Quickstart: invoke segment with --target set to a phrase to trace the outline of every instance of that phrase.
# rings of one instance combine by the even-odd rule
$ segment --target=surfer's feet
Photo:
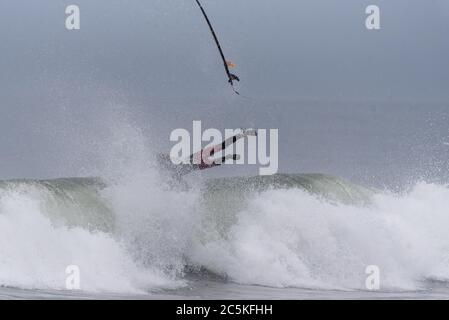
[[[249,128],[247,129],[243,129],[243,132],[244,136],[257,136],[257,129]]]
[[[243,128],[239,128],[240,132],[235,135],[235,136],[237,140],[248,136],[257,136],[257,130],[252,128],[245,129]]]

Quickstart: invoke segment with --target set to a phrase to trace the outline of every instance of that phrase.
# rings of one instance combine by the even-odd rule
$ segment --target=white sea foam
[[[377,265],[380,269],[381,287],[385,289],[417,289],[422,280],[433,278],[444,280],[449,279],[449,267],[447,260],[449,249],[449,189],[445,186],[420,183],[404,195],[376,194],[370,206],[357,206],[325,201],[302,190],[275,190],[267,191],[253,197],[247,208],[237,213],[238,222],[223,236],[197,245],[191,255],[193,261],[217,273],[224,274],[239,283],[284,287],[298,287],[352,289],[365,289],[366,269],[367,265]]]
[[[136,293],[143,292],[149,288],[174,287],[179,285],[178,281],[169,278],[157,269],[149,267],[145,268],[134,262],[130,254],[126,249],[123,243],[114,239],[110,233],[100,232],[91,232],[79,227],[71,228],[53,225],[47,215],[45,203],[48,199],[45,190],[32,186],[25,186],[10,190],[0,190],[0,285],[30,289],[66,289],[66,268],[70,265],[78,265],[80,272],[80,282],[82,290],[100,292],[123,292]]]

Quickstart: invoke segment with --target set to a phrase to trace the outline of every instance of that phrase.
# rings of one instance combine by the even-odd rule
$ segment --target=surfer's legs
[[[247,136],[257,136],[257,131],[254,129],[241,129],[241,132],[240,132],[233,136],[225,140],[220,144],[206,149],[203,152],[205,155],[207,151],[211,151],[210,152],[209,156],[213,156],[216,153],[221,151],[234,144],[239,140]]]
[[[223,163],[228,159],[238,160],[239,156],[235,154],[229,155],[215,160],[210,157],[214,156],[218,152],[222,151],[234,144],[239,140],[247,136],[257,136],[257,131],[253,129],[242,129],[239,133],[225,140],[220,144],[206,148],[190,156],[190,162],[194,165],[195,169],[193,170],[201,170],[210,168],[214,167]]]
[[[240,139],[245,137],[245,132],[243,131],[225,140],[220,144],[214,146],[208,147],[195,154],[191,155],[190,160],[191,158],[192,164],[196,159],[196,163],[205,166],[212,165],[215,161],[209,157],[213,157],[217,153],[236,143]],[[216,161],[221,163],[223,159],[217,159]]]
[[[231,159],[235,161],[240,159],[240,155],[236,154],[229,154],[231,155],[224,156],[220,159],[216,160],[214,163],[217,165],[222,165],[226,160]]]
[[[209,156],[213,156],[215,153],[219,152],[236,143],[239,139],[243,138],[243,135],[239,134],[236,135],[225,140],[220,144],[212,147],[211,148]],[[209,150],[204,150],[207,151]]]

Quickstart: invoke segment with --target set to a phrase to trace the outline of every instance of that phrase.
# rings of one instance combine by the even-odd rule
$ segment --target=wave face
[[[365,289],[366,267],[373,264],[379,267],[382,287],[393,290],[418,289],[429,280],[447,281],[449,277],[448,255],[449,243],[449,189],[445,186],[421,183],[402,195],[367,189],[327,175],[276,175],[269,177],[234,178],[208,180],[200,188],[184,191],[166,189],[162,183],[149,182],[147,177],[136,177],[122,181],[105,181],[95,178],[76,178],[41,181],[21,180],[0,182],[0,285],[22,288],[65,289],[65,268],[69,265],[79,265],[82,289],[89,291],[140,292],[183,286],[187,283],[186,272],[201,276],[206,271],[238,283],[270,286],[330,289]]]

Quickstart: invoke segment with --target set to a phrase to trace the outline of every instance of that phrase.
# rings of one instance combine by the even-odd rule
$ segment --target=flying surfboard
[[[238,91],[235,89],[234,85],[234,81],[240,81],[239,77],[234,74],[230,72],[230,69],[235,68],[235,64],[227,60],[226,59],[223,51],[215,31],[212,25],[210,20],[207,15],[202,5],[199,0],[195,0],[198,5],[208,25],[221,57],[222,58],[225,71],[228,78],[228,82],[231,86],[234,92],[238,95],[240,95]]]

